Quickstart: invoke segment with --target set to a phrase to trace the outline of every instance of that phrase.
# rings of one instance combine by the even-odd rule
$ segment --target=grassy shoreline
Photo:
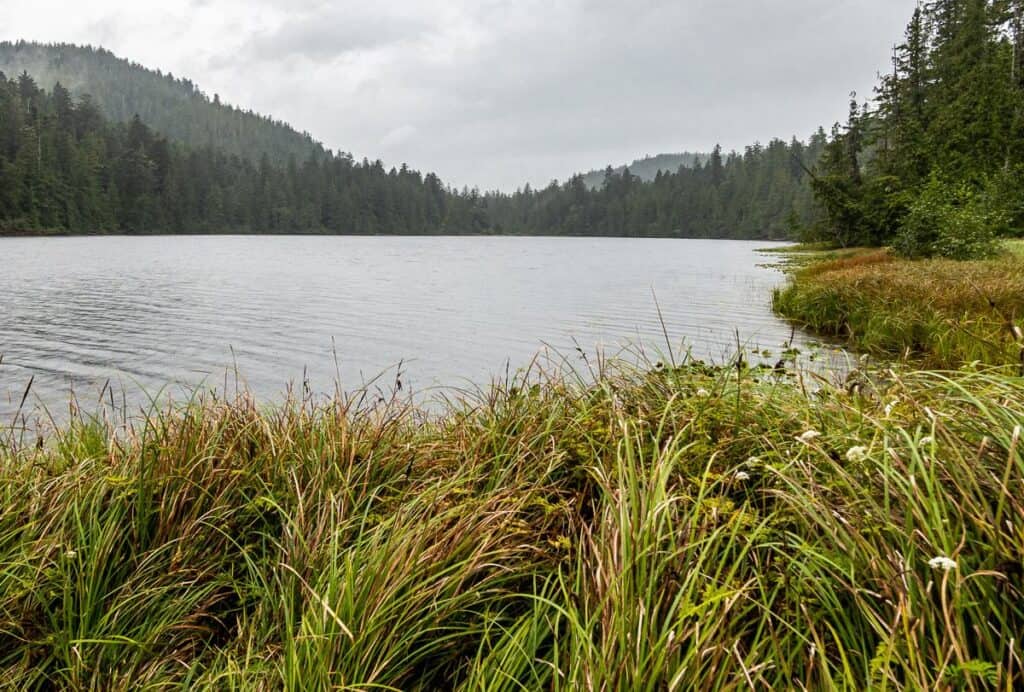
[[[551,689],[904,688],[1020,686],[1022,673],[1024,472],[1020,424],[1024,417],[1024,382],[1003,373],[878,372],[854,390],[764,372],[692,365],[645,371],[605,362],[595,381],[551,376],[497,384],[431,418],[402,402],[301,401],[263,410],[250,399],[199,399],[186,407],[156,412],[127,431],[79,418],[42,446],[7,440],[0,449],[0,677],[20,688],[120,689],[189,686],[201,689]]]
[[[886,250],[857,249],[834,252],[819,251],[794,256],[789,284],[773,292],[773,307],[778,313],[807,329],[844,340],[856,350],[887,358],[909,358],[921,366],[954,369],[973,362],[1024,368],[1024,343],[1019,336],[1024,312],[1024,242],[1009,243],[1003,255],[993,259],[962,262],[947,260],[901,260]]]

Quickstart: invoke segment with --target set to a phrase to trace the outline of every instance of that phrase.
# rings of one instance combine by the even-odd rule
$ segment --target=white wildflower
[[[750,473],[741,470],[734,473],[734,478],[739,481],[746,481],[750,479]]]
[[[944,556],[938,556],[931,559],[928,564],[933,569],[939,570],[940,569],[947,572],[957,569],[958,566],[956,561]]]
[[[808,430],[797,437],[797,440],[806,444],[809,444],[822,435],[821,433],[812,429]]]
[[[761,460],[756,456],[751,456],[746,460],[745,464],[749,466],[756,466],[760,464]]]
[[[77,556],[77,552],[74,550],[67,550],[65,554],[65,557],[69,559],[73,559]]]
[[[849,449],[846,454],[846,458],[849,462],[854,463],[864,461],[868,455],[868,449],[863,446],[854,446]]]
[[[701,388],[696,391],[696,396],[702,398],[707,398],[711,395],[709,391],[703,388]]]
[[[928,446],[934,444],[934,438],[931,436],[926,436],[921,438],[920,442],[920,446]]]
[[[884,409],[884,413],[886,417],[889,417],[896,406],[899,403],[898,400],[892,400],[891,402],[887,403]]]

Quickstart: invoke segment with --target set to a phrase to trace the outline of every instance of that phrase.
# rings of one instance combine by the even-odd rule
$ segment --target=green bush
[[[1001,171],[995,175],[990,185],[992,198],[998,201],[1000,208],[1005,211],[1007,224],[1006,235],[1013,237],[1024,237],[1024,198],[1019,192],[1024,189],[1024,165],[1017,165]]]
[[[949,184],[933,176],[913,201],[893,244],[897,253],[907,258],[940,257],[963,260],[990,257],[998,251],[998,237],[1006,231],[1010,219],[1000,204],[994,202],[994,196],[963,183]]]

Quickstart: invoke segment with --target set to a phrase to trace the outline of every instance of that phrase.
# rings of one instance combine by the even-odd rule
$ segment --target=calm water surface
[[[343,387],[351,389],[383,372],[382,382],[391,384],[400,361],[403,384],[417,391],[487,382],[491,376],[526,364],[537,351],[549,346],[575,358],[574,345],[611,352],[630,342],[665,348],[653,294],[657,297],[673,345],[684,343],[703,358],[724,359],[734,350],[736,328],[746,346],[776,348],[790,337],[790,328],[770,313],[770,289],[782,280],[780,273],[757,265],[770,260],[756,251],[766,243],[686,240],[407,237],[166,237],[0,238],[0,427],[13,415],[31,376],[30,406],[65,410],[71,390],[87,408],[107,381],[137,404],[143,401],[141,391],[155,392],[166,385],[223,387],[225,374],[236,367],[253,392],[270,401],[305,376],[316,391],[333,391],[339,369]]]

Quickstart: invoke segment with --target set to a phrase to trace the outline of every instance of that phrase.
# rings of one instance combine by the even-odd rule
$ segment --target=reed
[[[162,407],[124,427],[80,415],[39,445],[9,437],[0,449],[0,679],[17,689],[564,689],[909,688],[1015,689],[1024,685],[1024,541],[1023,381],[1003,372],[877,371],[856,391],[769,372],[688,362],[672,368],[601,362],[593,378],[533,371],[448,401],[443,412],[429,413],[396,399],[307,398],[264,409],[244,394],[227,401],[207,394],[179,407]]]

